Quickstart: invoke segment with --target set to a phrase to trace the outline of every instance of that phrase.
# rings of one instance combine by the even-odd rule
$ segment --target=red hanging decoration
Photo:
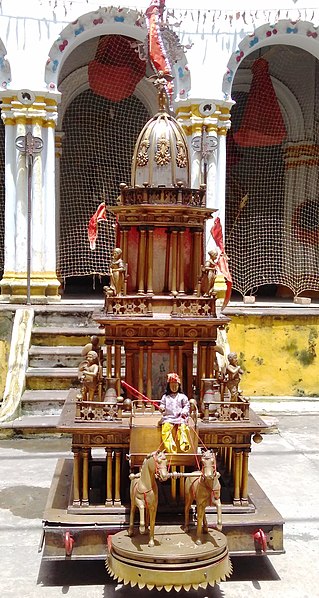
[[[252,70],[253,75],[252,82],[242,120],[239,130],[234,135],[234,139],[237,144],[244,147],[259,147],[280,145],[286,137],[286,131],[282,115],[272,83],[270,75],[268,62],[264,58],[259,58],[253,63]]]
[[[94,60],[89,63],[88,68],[89,85],[93,92],[115,102],[120,101],[132,95],[138,82],[145,76],[146,70],[146,62],[140,59],[138,54],[132,46],[132,40],[120,35],[105,36],[100,39]]]

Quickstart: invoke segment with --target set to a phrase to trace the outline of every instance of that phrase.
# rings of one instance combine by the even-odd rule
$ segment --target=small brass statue
[[[113,252],[113,257],[112,261],[110,265],[110,287],[104,287],[104,291],[107,296],[116,296],[124,294],[124,289],[126,277],[127,266],[122,257],[122,250],[119,248],[115,248]]]
[[[209,259],[201,266],[202,274],[200,282],[200,294],[206,297],[212,297],[214,290],[214,285],[217,272],[217,259],[218,253],[214,250],[208,251]]]
[[[81,396],[82,400],[87,401],[94,401],[95,394],[98,386],[99,363],[98,354],[94,351],[90,349],[86,355],[86,359],[81,362],[78,369],[78,377],[82,385],[81,390]]]
[[[226,368],[226,373],[227,377],[226,386],[230,393],[230,398],[231,402],[236,402],[240,393],[239,389],[239,385],[243,371],[240,367],[238,363],[238,358],[237,353],[233,352],[228,354],[228,364]]]

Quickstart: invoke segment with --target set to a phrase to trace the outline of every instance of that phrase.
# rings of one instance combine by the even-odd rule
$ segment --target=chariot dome
[[[133,156],[132,167],[132,178],[131,183],[133,187],[147,185],[153,187],[174,187],[179,183],[186,187],[190,187],[189,172],[189,155],[186,137],[180,125],[166,110],[166,101],[164,87],[166,80],[159,77],[155,83],[159,90],[159,112],[152,117],[146,124],[138,137]]]

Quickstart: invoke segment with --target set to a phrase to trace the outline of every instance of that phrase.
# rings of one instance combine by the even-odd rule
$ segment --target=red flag
[[[228,258],[225,252],[224,244],[223,239],[223,235],[221,223],[219,217],[216,217],[214,221],[213,225],[211,229],[211,233],[217,247],[220,253],[217,262],[218,267],[221,273],[226,279],[226,292],[222,308],[222,311],[226,307],[230,299],[232,287],[232,279],[231,274],[229,270],[228,263]]]
[[[95,247],[97,236],[97,223],[102,220],[106,220],[106,208],[105,203],[101,203],[98,207],[96,212],[95,213],[91,218],[88,225],[88,237],[90,244],[90,249],[94,251]]]
[[[151,0],[151,4],[145,12],[148,21],[149,41],[149,57],[155,71],[161,71],[166,74],[171,74],[171,68],[161,35],[159,16],[162,16],[165,6],[165,0]],[[173,90],[172,82],[167,82],[166,88],[170,99],[172,98]]]

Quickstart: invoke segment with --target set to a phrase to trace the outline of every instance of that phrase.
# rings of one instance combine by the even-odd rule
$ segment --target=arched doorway
[[[111,39],[116,36],[103,36],[86,41],[74,51],[64,63],[60,76],[60,88],[64,97],[63,113],[60,124],[63,134],[63,148],[59,170],[59,220],[58,271],[64,287],[64,295],[95,296],[102,297],[102,286],[106,284],[112,252],[115,245],[115,218],[109,213],[106,220],[99,223],[99,232],[95,251],[90,250],[87,231],[89,221],[101,202],[105,201],[106,205],[114,205],[119,195],[120,183],[130,184],[132,154],[137,137],[141,129],[150,116],[150,112],[143,102],[134,93],[123,99],[111,99],[91,89],[88,64],[92,64],[101,40]],[[108,88],[112,88],[114,97],[118,94],[110,81]],[[120,76],[117,85],[124,83]]]
[[[318,248],[319,230],[318,189],[319,141],[318,119],[319,95],[318,91],[319,65],[317,58],[302,48],[290,45],[278,44],[270,46],[266,45],[251,53],[242,60],[234,76],[232,87],[232,97],[236,103],[232,110],[232,128],[227,140],[226,221],[226,249],[231,261],[234,287],[241,295],[292,296],[311,292],[315,294],[319,291],[319,252]],[[256,117],[248,115],[256,130],[255,140],[244,142],[242,133],[247,125],[247,111],[251,110],[252,69],[260,58],[267,62],[269,74],[283,121],[286,133],[281,142],[259,142],[264,120],[272,121],[274,110],[272,105],[264,103],[262,93],[255,100]]]
[[[71,288],[73,283],[79,287],[79,294],[83,296],[94,293],[100,298],[104,275],[108,270],[110,253],[114,245],[114,231],[112,217],[108,215],[107,222],[99,224],[98,241],[94,255],[90,252],[87,236],[88,220],[103,200],[113,204],[119,194],[118,184],[122,182],[130,183],[130,166],[133,149],[137,135],[150,116],[156,112],[158,107],[156,90],[146,78],[154,72],[148,63],[147,38],[148,34],[146,18],[140,11],[109,6],[81,16],[63,30],[51,48],[45,72],[45,79],[49,90],[62,92],[57,126],[58,158],[56,165],[57,259],[59,276],[63,283],[65,295],[76,290]],[[93,87],[90,72],[90,65],[93,60],[100,60],[100,46],[108,45],[108,38],[124,38],[131,47],[131,56],[125,60],[125,52],[119,52],[114,57],[122,70],[103,78],[103,84],[113,83],[113,77],[121,87],[124,81],[121,73],[133,65],[132,50],[146,65],[145,75],[130,96],[123,99],[112,97],[107,99]],[[174,31],[166,27],[162,35],[171,69],[175,74],[174,97],[183,96],[191,84],[189,70],[184,69],[186,62],[185,54]],[[111,62],[108,49],[101,61],[104,65]],[[60,150],[62,138],[62,155]]]

